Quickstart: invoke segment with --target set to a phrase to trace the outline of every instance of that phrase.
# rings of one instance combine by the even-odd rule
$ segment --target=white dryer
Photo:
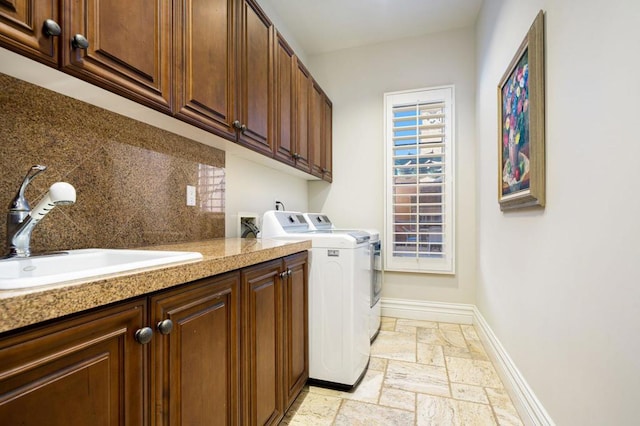
[[[361,229],[357,231],[368,233],[370,237],[370,245],[369,249],[370,261],[369,275],[370,285],[370,300],[369,331],[370,341],[373,342],[377,336],[379,332],[381,324],[381,306],[380,301],[382,286],[382,248],[378,230],[372,229]],[[310,225],[312,229],[321,230],[338,230],[328,217],[327,215],[319,213],[304,213],[304,217]],[[353,230],[338,229],[344,232],[349,232]]]
[[[281,211],[267,211],[263,216],[260,238],[268,239],[311,240],[309,276],[309,378],[312,383],[322,386],[341,389],[350,389],[358,383],[364,375],[369,361],[370,343],[368,326],[369,310],[369,278],[370,258],[368,254],[370,235],[359,231],[324,231],[312,230],[301,212]]]

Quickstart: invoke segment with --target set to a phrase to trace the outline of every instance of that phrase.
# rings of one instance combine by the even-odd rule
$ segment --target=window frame
[[[455,85],[442,86],[384,93],[384,159],[385,163],[384,174],[384,234],[386,243],[384,269],[389,271],[443,274],[455,274],[455,167],[456,160],[455,151]],[[444,205],[443,236],[444,249],[442,258],[420,257],[417,250],[415,257],[394,256],[394,198],[393,188],[394,170],[394,152],[393,129],[394,107],[411,104],[432,103],[445,102],[444,143],[444,167],[442,201]],[[417,201],[418,207],[421,202]]]

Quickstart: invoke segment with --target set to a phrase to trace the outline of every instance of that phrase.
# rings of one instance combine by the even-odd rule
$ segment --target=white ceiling
[[[367,45],[470,26],[474,24],[483,0],[263,0],[259,3],[266,3],[279,17],[283,23],[308,56],[331,51]]]

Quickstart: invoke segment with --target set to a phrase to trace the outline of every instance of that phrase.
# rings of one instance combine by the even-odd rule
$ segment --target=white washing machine
[[[370,341],[373,342],[377,336],[379,332],[381,324],[381,306],[380,301],[382,285],[382,268],[381,243],[379,235],[379,231],[372,229],[361,229],[357,230],[369,234],[370,238],[370,246],[369,250],[370,260],[369,278],[370,282],[370,297],[369,330]],[[338,230],[330,220],[327,215],[318,213],[304,213],[304,217],[313,229],[320,230],[332,229],[333,230]],[[349,232],[350,230],[341,229],[339,230]]]
[[[309,377],[312,383],[322,386],[341,389],[350,389],[357,384],[364,375],[369,361],[370,343],[368,326],[369,310],[369,272],[370,265],[369,246],[370,234],[359,231],[312,230],[301,212],[281,211],[267,211],[263,216],[260,238],[268,239],[311,240],[309,276]]]

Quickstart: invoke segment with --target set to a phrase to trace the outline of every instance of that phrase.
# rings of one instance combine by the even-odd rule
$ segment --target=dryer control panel
[[[292,233],[300,233],[309,232],[310,228],[302,213],[290,211],[272,211],[265,212],[263,217],[262,230],[262,234],[263,238],[267,238],[277,236],[281,236]]]

